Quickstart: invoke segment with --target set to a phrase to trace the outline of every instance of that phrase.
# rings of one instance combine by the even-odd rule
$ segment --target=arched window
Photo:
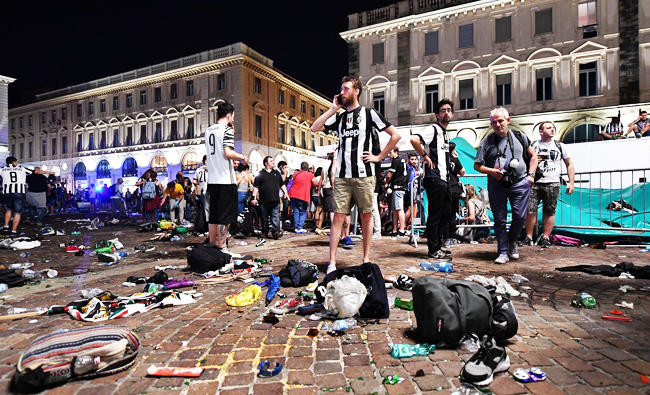
[[[104,159],[100,161],[97,167],[96,176],[97,179],[111,178],[110,165],[108,161]]]
[[[118,130],[115,130],[113,136],[113,147],[119,147],[119,134]]]
[[[166,176],[168,175],[167,168],[168,162],[167,164],[166,158],[162,155],[157,155],[152,159],[151,164],[151,168],[155,171],[156,171],[159,176]]]
[[[601,126],[597,124],[592,124],[586,123],[577,126],[568,131],[562,138],[562,142],[566,144],[586,142],[590,141],[594,141],[599,134],[601,129]]]
[[[74,179],[77,180],[86,180],[87,178],[86,172],[86,168],[83,162],[79,162],[75,167],[73,171]]]
[[[200,157],[194,152],[187,152],[183,157],[181,163],[181,169],[184,174],[193,174],[197,168],[201,165]]]
[[[135,159],[131,157],[127,158],[126,158],[123,164],[122,169],[122,177],[137,177],[138,175],[138,168],[137,163]]]

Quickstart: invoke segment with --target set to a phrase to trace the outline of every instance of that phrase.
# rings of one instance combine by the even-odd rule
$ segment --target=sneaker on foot
[[[441,250],[436,251],[428,253],[426,257],[437,260],[443,260],[447,261],[451,260],[451,256],[446,254],[446,253]]]
[[[340,246],[347,249],[350,249],[354,247],[354,243],[351,240],[350,236],[346,236],[346,237],[340,240],[339,243]]]
[[[372,236],[372,240],[381,240],[382,238],[382,237],[381,233],[374,233]]]
[[[504,264],[509,262],[509,258],[507,254],[500,254],[498,257],[494,262],[497,264]]]
[[[336,270],[337,269],[335,264],[329,264],[326,271],[326,274],[328,274]]]
[[[460,373],[461,381],[473,384],[479,386],[488,386],[493,380],[495,373],[503,372],[508,370],[510,366],[510,360],[504,348],[498,346],[491,336],[485,335],[482,340],[481,345],[477,353],[472,356],[462,369]]]
[[[514,260],[519,259],[520,255],[519,255],[516,243],[514,243],[510,246],[508,254],[509,258]]]
[[[548,248],[552,246],[552,244],[548,238],[546,237],[542,237],[539,242],[538,245],[542,247],[543,248]]]
[[[439,250],[445,254],[445,256],[449,256],[448,257],[452,255],[451,251],[443,249]]]
[[[535,244],[531,238],[527,236],[526,237],[522,242],[521,240],[520,245],[522,246],[534,246]]]

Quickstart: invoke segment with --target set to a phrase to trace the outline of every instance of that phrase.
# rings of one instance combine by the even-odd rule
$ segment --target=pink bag
[[[585,241],[575,238],[567,236],[552,234],[550,240],[553,244],[565,246],[580,246],[587,243]]]

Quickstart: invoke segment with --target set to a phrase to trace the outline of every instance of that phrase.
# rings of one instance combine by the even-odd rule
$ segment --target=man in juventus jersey
[[[428,199],[428,212],[426,228],[426,233],[428,248],[428,257],[434,259],[450,259],[451,251],[442,250],[442,239],[449,222],[451,211],[451,198],[448,184],[450,167],[449,143],[446,129],[453,116],[453,103],[448,99],[442,99],[437,105],[436,115],[437,121],[422,132],[411,137],[411,143],[415,150],[423,157],[425,166],[425,175],[423,183]]]
[[[6,159],[7,166],[0,168],[0,176],[2,180],[4,200],[4,204],[6,208],[5,215],[5,219],[3,231],[8,231],[11,218],[13,212],[13,218],[12,233],[17,233],[17,228],[20,222],[22,212],[25,206],[25,189],[27,175],[32,173],[41,174],[49,174],[54,175],[54,172],[49,171],[45,171],[38,169],[32,170],[18,165],[17,158],[11,156]]]
[[[202,164],[196,171],[194,177],[193,183],[195,186],[195,195],[198,197],[199,201],[205,212],[206,222],[209,216],[209,202],[206,201],[206,196],[208,180],[207,179],[208,175],[207,164],[207,155],[203,155]]]
[[[385,158],[400,139],[396,129],[374,110],[360,106],[358,99],[362,89],[361,80],[347,76],[342,79],[340,93],[334,97],[331,107],[312,124],[311,130],[315,132],[323,130],[338,134],[339,142],[337,158],[338,166],[333,187],[335,206],[335,213],[330,235],[330,253],[328,273],[336,269],[336,252],[344,220],[355,202],[361,214],[363,239],[363,262],[368,262],[372,235],[372,202],[375,185],[375,164]],[[379,140],[375,130],[387,132],[390,136],[389,142],[382,150],[379,146]]]

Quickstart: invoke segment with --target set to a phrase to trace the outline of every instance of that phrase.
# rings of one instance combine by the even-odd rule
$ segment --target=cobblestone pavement
[[[333,337],[323,332],[312,338],[306,335],[309,329],[321,327],[322,323],[294,315],[283,316],[277,325],[260,322],[265,310],[262,303],[244,308],[231,308],[224,304],[224,297],[244,287],[243,282],[196,287],[204,295],[196,304],[157,310],[110,322],[130,326],[142,340],[142,347],[135,365],[129,371],[92,380],[72,382],[46,392],[50,394],[134,394],[139,393],[304,394],[324,392],[368,394],[373,393],[405,394],[435,392],[449,393],[459,386],[458,373],[469,355],[442,348],[429,356],[398,360],[389,356],[389,345],[395,343],[415,343],[406,334],[416,323],[413,312],[391,308],[391,318],[352,330],[346,336]],[[496,245],[457,245],[453,247],[455,272],[445,275],[461,279],[471,274],[500,275],[529,297],[514,297],[519,319],[519,333],[506,346],[512,365],[508,373],[497,375],[490,388],[495,394],[540,393],[547,395],[558,393],[648,393],[650,387],[642,382],[640,375],[650,375],[649,316],[650,281],[614,278],[552,271],[556,267],[578,264],[613,264],[624,260],[647,265],[650,256],[635,249],[600,250],[585,248],[553,247],[545,251],[535,247],[521,248],[522,259],[501,267],[491,263],[495,256]],[[66,303],[78,296],[80,289],[98,287],[119,294],[130,294],[134,289],[120,286],[128,275],[152,275],[154,265],[183,264],[183,248],[190,242],[200,242],[200,238],[187,238],[183,242],[162,244],[154,252],[99,271],[94,270],[77,276],[64,276],[36,285],[10,289],[4,304],[18,306],[46,306]],[[20,353],[35,337],[58,329],[94,325],[74,321],[66,315],[39,317],[35,324],[26,319],[0,323],[3,340],[0,349],[0,391],[6,391]],[[291,258],[300,257],[325,268],[328,245],[326,237],[309,235],[290,235],[256,249],[254,239],[247,239],[249,245],[233,247],[234,251],[274,259],[273,266],[276,272]],[[373,242],[373,261],[379,264],[385,275],[398,275],[421,261],[427,247],[414,248],[404,242],[385,239]],[[199,379],[146,377],[146,370],[151,364],[184,367],[200,366],[206,368]],[[515,381],[510,374],[516,367],[541,367],[548,375],[547,381],[523,385]],[[569,306],[571,296],[578,291],[586,291],[595,296],[599,304],[595,310],[580,310]],[[285,366],[280,375],[270,378],[257,378],[255,369],[261,360],[278,361]],[[62,273],[71,273],[82,258],[57,254],[54,262]],[[360,264],[361,245],[352,250],[339,250],[340,265]],[[599,317],[615,308],[623,310],[633,322],[606,321]],[[126,226],[121,236],[128,249],[144,237]],[[395,373],[407,379],[396,385],[382,384],[382,378]],[[2,262],[15,262],[15,252],[1,251]],[[511,282],[509,276],[516,273],[531,280],[518,284]],[[411,297],[408,292],[389,289],[389,296]],[[621,301],[634,302],[634,310],[615,307]],[[300,289],[283,288],[282,293],[293,295]],[[618,288],[626,284],[636,289],[624,293]],[[182,277],[184,273],[169,270],[170,277]],[[413,275],[445,276],[420,272]],[[421,368],[425,376],[414,377]],[[170,252],[166,255],[159,254],[161,248]]]

